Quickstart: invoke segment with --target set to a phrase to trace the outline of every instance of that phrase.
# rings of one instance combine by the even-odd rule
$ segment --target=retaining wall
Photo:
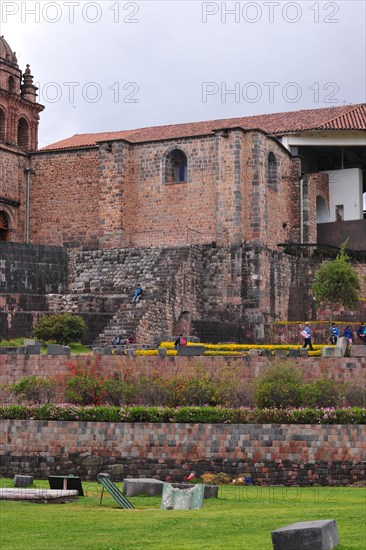
[[[255,484],[316,485],[329,485],[354,483],[365,479],[366,455],[365,426],[325,425],[259,425],[195,424],[119,423],[18,420],[2,420],[0,426],[0,475],[11,476],[18,474],[31,474],[38,478],[43,478],[53,474],[75,474],[86,480],[95,480],[99,472],[110,472],[117,482],[127,476],[140,477],[153,477],[169,481],[183,481],[191,469],[199,476],[206,472],[225,472],[234,476],[250,472]]]
[[[123,370],[135,370],[145,375],[149,372],[166,373],[170,375],[174,372],[183,371],[190,367],[199,366],[203,370],[212,371],[219,370],[229,363],[234,366],[242,367],[241,371],[243,383],[252,380],[280,359],[263,357],[239,356],[233,357],[207,356],[193,357],[169,356],[165,357],[151,356],[98,356],[98,370],[104,375],[118,374]],[[283,358],[281,361],[298,367],[302,371],[304,382],[312,382],[321,377],[332,378],[338,382],[350,382],[356,384],[365,384],[366,378],[366,357],[337,358],[317,357],[309,357],[307,358]],[[0,355],[0,384],[7,384],[14,383],[26,376],[36,375],[42,377],[60,376],[68,372],[66,362],[80,357],[87,362],[96,360],[93,356],[76,356],[72,357],[62,356],[32,355]]]

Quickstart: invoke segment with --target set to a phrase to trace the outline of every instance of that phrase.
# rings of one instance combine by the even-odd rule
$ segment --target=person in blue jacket
[[[135,291],[134,290],[134,295],[132,301],[132,303],[138,303],[143,293],[143,290],[140,284],[139,284]]]
[[[347,325],[344,331],[343,336],[349,339],[350,343],[351,344],[352,344],[353,338],[353,333],[351,325]]]
[[[363,344],[366,345],[366,327],[364,322],[361,322],[360,326],[358,327],[357,332],[358,337],[362,340]]]
[[[338,327],[336,326],[334,322],[333,322],[331,327],[330,334],[330,338],[331,344],[336,345],[340,334]]]

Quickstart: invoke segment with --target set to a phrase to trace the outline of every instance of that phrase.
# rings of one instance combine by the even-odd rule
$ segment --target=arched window
[[[16,82],[14,77],[13,76],[9,76],[8,83],[8,91],[11,93],[15,93],[16,91]]]
[[[172,183],[187,182],[187,156],[182,150],[178,149],[174,149],[166,155],[163,169],[163,179],[164,183]]]
[[[24,149],[28,149],[29,145],[29,125],[25,118],[20,118],[18,124],[18,135],[17,142],[18,146],[24,148]]]
[[[317,196],[316,201],[317,223],[326,223],[330,221],[330,215],[329,210],[323,197],[319,196]]]
[[[277,160],[273,152],[269,152],[267,159],[267,164],[266,168],[267,174],[267,185],[275,190],[277,190],[278,184],[278,167]]]
[[[0,241],[7,241],[8,238],[9,226],[7,214],[3,211],[0,211]]]
[[[5,141],[5,132],[6,124],[5,113],[0,107],[0,141]]]

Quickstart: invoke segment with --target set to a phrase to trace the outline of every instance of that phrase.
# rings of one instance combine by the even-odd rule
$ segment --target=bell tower
[[[33,79],[29,65],[27,65],[23,74],[18,65],[16,54],[11,49],[4,37],[0,35],[0,241],[23,242],[30,242],[31,179],[31,152],[37,150],[39,113],[45,108],[37,102],[37,88],[33,83]]]
[[[37,93],[37,89],[34,84],[29,65],[27,65],[24,74],[20,71],[15,51],[14,53],[2,35],[0,38],[0,142],[20,149],[24,151],[29,152],[37,149],[38,143],[38,133],[39,113],[45,108],[36,102]]]

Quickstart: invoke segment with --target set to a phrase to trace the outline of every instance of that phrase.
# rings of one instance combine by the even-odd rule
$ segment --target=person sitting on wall
[[[336,326],[334,322],[333,322],[331,327],[330,334],[330,338],[331,344],[336,345],[340,334],[338,327]]]
[[[136,342],[136,340],[133,334],[131,334],[128,339],[128,343],[131,344],[135,344]]]
[[[113,340],[112,341],[112,345],[119,345],[123,343],[122,337],[120,336],[115,336]]]
[[[138,303],[143,293],[143,290],[140,283],[134,292],[134,297],[133,295],[132,303]]]
[[[352,344],[353,338],[353,333],[351,325],[347,325],[344,331],[343,336],[349,339],[350,344]]]
[[[366,345],[366,327],[364,322],[361,322],[361,323],[357,330],[357,334],[360,339],[361,339],[363,344]]]
[[[177,350],[178,346],[185,346],[187,345],[187,341],[186,340],[183,336],[184,335],[180,334],[174,343],[175,350],[176,348]]]

